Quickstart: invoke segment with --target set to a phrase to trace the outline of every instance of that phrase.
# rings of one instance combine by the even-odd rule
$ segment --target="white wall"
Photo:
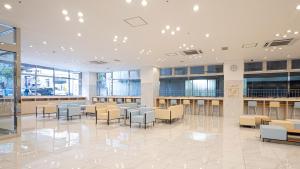
[[[159,69],[154,67],[144,67],[140,69],[141,81],[141,99],[142,105],[144,105],[152,107],[154,106],[155,99],[159,94]]]
[[[242,60],[236,60],[232,61],[225,61],[224,64],[224,116],[237,118],[240,116],[239,115],[243,114],[243,83],[244,65],[244,61]],[[231,68],[232,64],[237,66],[237,70],[232,72]]]
[[[88,101],[92,101],[91,100],[93,96],[96,96],[97,92],[96,86],[97,80],[97,73],[91,72],[83,72],[82,75],[82,96],[86,97]]]

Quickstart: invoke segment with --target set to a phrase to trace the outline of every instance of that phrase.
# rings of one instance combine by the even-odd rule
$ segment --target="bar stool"
[[[190,100],[183,100],[184,112],[185,114],[186,112],[187,107],[189,111],[189,113],[191,113],[191,105],[190,107],[191,103],[190,105]]]
[[[197,110],[198,114],[200,114],[199,110],[200,110],[202,106],[203,114],[205,115],[206,114],[205,111],[205,101],[203,100],[197,100],[197,104],[198,112]]]
[[[219,117],[220,115],[220,101],[218,100],[212,100],[211,107],[212,105],[212,111],[211,112],[213,116],[214,114],[214,108],[216,107],[218,111],[217,112]]]
[[[123,99],[119,98],[117,98],[117,104],[119,104],[123,103]]]
[[[300,102],[296,102],[294,103],[293,114],[293,119],[295,119],[296,115],[296,109],[300,109]]]
[[[105,98],[100,98],[100,102],[103,103],[105,102]]]
[[[173,105],[177,105],[177,100],[175,99],[171,99],[170,101],[170,105],[173,106]]]
[[[125,101],[127,102],[125,103],[132,103],[132,100],[129,98],[128,97]]]
[[[276,110],[276,119],[279,119],[279,114],[280,102],[272,102],[272,100],[269,104],[269,110],[268,115],[269,117],[272,112],[272,110]]]
[[[137,99],[135,100],[138,105],[141,105],[141,99]]]
[[[254,110],[254,114],[257,115],[257,111],[256,113],[257,107],[257,101],[248,101],[248,105],[247,114],[250,114],[250,109],[252,108]]]
[[[166,107],[166,103],[165,99],[159,99],[159,107],[164,108]]]

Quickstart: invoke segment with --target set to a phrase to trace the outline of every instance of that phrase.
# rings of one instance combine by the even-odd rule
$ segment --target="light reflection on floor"
[[[5,140],[0,142],[0,169],[7,169],[86,169],[153,169],[226,169],[297,169],[300,165],[300,146],[261,142],[259,139],[259,134],[258,129],[244,128],[239,128],[236,120],[228,118],[210,117],[187,115],[184,120],[176,122],[172,125],[163,123],[156,123],[154,127],[146,130],[137,127],[131,128],[114,122],[110,127],[103,123],[96,125],[92,117],[67,122],[63,120],[59,121],[55,119],[40,119],[36,120],[34,116],[26,116],[22,118],[23,133],[22,137]]]

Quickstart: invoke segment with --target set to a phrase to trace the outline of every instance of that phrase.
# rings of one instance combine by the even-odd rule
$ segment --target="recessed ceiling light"
[[[45,45],[47,44],[47,41],[45,41],[41,42]]]
[[[171,35],[175,35],[175,31],[173,31],[172,30]]]
[[[81,12],[79,12],[77,13],[78,17],[83,17],[83,13]]]
[[[286,38],[287,36],[288,35],[283,35],[283,38]]]
[[[118,48],[115,48],[114,51],[118,51]]]
[[[193,11],[196,12],[200,11],[199,10],[199,5],[197,4],[196,3],[193,7]]]
[[[73,51],[75,50],[71,47],[69,48],[72,53]]]
[[[194,45],[190,45],[191,48],[194,48]]]
[[[187,47],[186,46],[186,50],[189,50],[191,48]]]
[[[277,37],[279,37],[281,35],[278,33],[274,35]]]
[[[9,4],[4,4],[4,7],[8,10],[12,9],[12,6]]]
[[[114,39],[117,39],[119,37],[116,35],[115,34]]]
[[[29,45],[30,48],[34,47],[32,46],[34,45]]]
[[[287,33],[291,33],[292,31],[291,30],[287,30]]]
[[[123,39],[126,40],[129,38],[125,36]]]
[[[138,53],[143,54],[145,50],[143,49]]]
[[[163,29],[162,31],[161,29],[161,34],[165,34],[166,31]]]
[[[117,39],[113,39],[114,42],[117,42]]]
[[[178,27],[180,26],[176,27],[176,31],[180,31],[180,27]]]
[[[81,33],[77,33],[78,38],[79,37],[82,37],[82,34]]]
[[[215,52],[215,49],[211,49],[212,52]]]
[[[166,30],[169,30],[170,29],[170,25],[166,25]]]
[[[142,0],[141,4],[143,5],[141,6],[145,6],[143,7],[147,6],[148,2],[146,0]]]
[[[182,49],[181,45],[180,47],[179,45],[179,49]]]
[[[70,17],[69,16],[65,16],[65,19],[66,21],[70,21]]]
[[[79,18],[79,20],[77,20],[81,23],[84,23],[84,19],[83,18]]]
[[[300,4],[298,5],[297,5],[296,9],[299,10],[300,10]]]
[[[185,44],[181,45],[184,47],[187,45]]]
[[[64,52],[65,50],[65,49],[62,45],[61,48]]]
[[[280,47],[277,49],[282,50],[282,48]]]
[[[132,2],[132,0],[126,0],[126,1],[128,4]]]
[[[204,37],[209,38],[210,36],[210,34],[208,33],[204,35],[206,36]]]
[[[64,9],[63,11],[62,9],[62,14],[64,15],[68,15],[68,11]]]
[[[299,32],[297,31],[295,31],[294,34],[299,34]]]

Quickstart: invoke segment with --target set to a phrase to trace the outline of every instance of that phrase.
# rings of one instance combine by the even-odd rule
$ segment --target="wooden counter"
[[[78,96],[25,96],[21,97],[22,102],[21,103],[21,108],[22,114],[35,114],[36,112],[36,107],[40,105],[46,105],[50,103],[53,104],[58,104],[68,102],[86,102],[86,97]]]
[[[279,119],[289,119],[293,118],[293,113],[294,109],[293,107],[295,102],[300,102],[300,98],[251,98],[245,97],[244,100],[244,114],[252,114],[254,113],[251,109],[248,113],[248,101],[257,101],[257,114],[262,115],[268,115],[269,110],[270,110],[269,106],[270,102],[278,102],[280,103],[279,114]],[[300,117],[300,110],[294,112],[297,114],[295,114],[295,118],[299,119]],[[274,113],[273,113],[269,116],[273,119],[275,119]]]
[[[110,100],[114,102],[117,102],[119,98],[120,99],[122,100],[119,100],[123,103],[125,103],[128,98],[132,103],[142,102],[141,101],[141,97],[139,96],[96,96],[92,97],[92,99],[93,103],[100,102],[109,102]]]

